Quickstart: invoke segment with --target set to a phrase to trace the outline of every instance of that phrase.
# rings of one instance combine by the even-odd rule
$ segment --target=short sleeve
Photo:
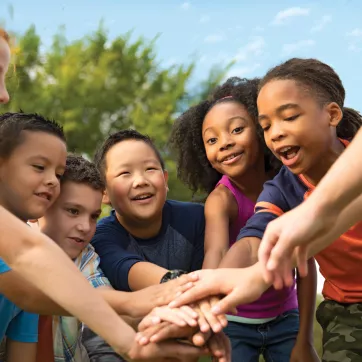
[[[37,314],[29,313],[22,310],[10,323],[7,330],[7,337],[15,341],[21,342],[34,343],[38,342],[38,323],[39,317]]]
[[[286,200],[280,189],[272,180],[265,183],[263,190],[258,199],[255,208],[255,213],[247,222],[245,226],[240,231],[237,240],[247,237],[255,237],[262,239],[264,233],[268,223],[272,221],[290,209]]]
[[[0,258],[0,274],[10,271],[12,269],[3,261],[4,260]]]

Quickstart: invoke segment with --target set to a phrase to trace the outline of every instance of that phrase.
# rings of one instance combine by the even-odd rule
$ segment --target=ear
[[[329,122],[330,126],[335,127],[339,124],[343,117],[343,112],[340,107],[336,102],[330,102],[326,107],[326,111],[328,112],[329,116]]]
[[[169,190],[168,185],[168,181],[169,175],[167,170],[165,170],[163,171],[165,183],[167,190],[168,192]]]
[[[108,205],[112,206],[111,205],[111,203],[106,189],[103,194],[102,203]]]

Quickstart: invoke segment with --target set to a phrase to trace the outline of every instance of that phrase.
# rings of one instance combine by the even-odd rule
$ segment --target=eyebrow
[[[288,103],[280,106],[276,109],[276,113],[279,114],[288,109],[293,109],[300,108],[298,104],[292,103]],[[266,115],[260,114],[258,117],[258,118],[259,121],[270,118]]]
[[[65,202],[64,205],[66,207],[70,207],[79,209],[84,210],[85,210],[85,207],[83,205],[71,202]],[[100,209],[98,209],[94,211],[93,210],[92,214],[95,213],[100,213],[103,211]]]
[[[245,118],[241,116],[235,116],[233,117],[232,117],[228,119],[227,118],[227,122],[231,122],[237,119],[244,120],[242,121],[247,122],[249,121]],[[203,136],[206,132],[207,131],[209,130],[213,127],[208,127],[208,129],[207,127],[203,133]]]
[[[38,154],[40,155],[35,155],[30,157],[30,160],[35,159],[41,160],[47,163],[51,163],[50,159],[43,155]],[[60,166],[63,168],[67,167],[66,166],[65,164]]]

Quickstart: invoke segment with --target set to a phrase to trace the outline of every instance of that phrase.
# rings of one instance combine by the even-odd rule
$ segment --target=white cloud
[[[210,21],[210,17],[206,15],[202,15],[204,16],[201,16],[200,21],[200,23],[206,23]]]
[[[206,36],[204,40],[206,43],[210,43],[211,44],[221,42],[224,38],[224,36],[220,34],[211,34],[207,36]]]
[[[312,33],[321,31],[321,30],[325,28],[326,25],[332,21],[332,17],[329,15],[325,15],[312,27],[311,31]]]
[[[182,9],[184,10],[188,10],[190,8],[191,4],[188,2],[184,2],[181,6]]]
[[[287,9],[286,9],[279,12],[277,14],[273,20],[272,23],[274,25],[281,25],[285,23],[289,18],[294,17],[301,16],[305,16],[309,15],[311,9],[307,8],[296,7],[292,7]]]
[[[362,37],[362,29],[358,28],[355,28],[355,29],[348,33],[347,34],[348,36],[353,37]]]
[[[239,49],[234,59],[236,62],[243,61],[247,60],[249,57],[254,56],[258,56],[262,54],[264,50],[265,46],[265,41],[263,37],[261,36],[256,36],[248,43],[243,47]]]
[[[315,41],[310,39],[308,40],[304,40],[294,43],[288,44],[284,44],[282,50],[283,55],[289,55],[302,49],[308,48],[313,46],[315,45]]]
[[[346,34],[349,37],[348,50],[355,52],[359,51],[361,50],[362,36],[362,29],[358,28],[356,28]]]

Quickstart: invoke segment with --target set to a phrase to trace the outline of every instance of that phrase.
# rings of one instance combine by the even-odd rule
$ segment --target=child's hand
[[[167,306],[153,308],[151,313],[144,318],[140,323],[137,330],[142,331],[152,326],[164,321],[175,324],[181,327],[188,325],[195,328],[198,324],[197,320],[198,318],[198,313],[188,306],[183,306],[179,308],[171,308]]]
[[[151,286],[135,292],[129,293],[130,302],[128,303],[129,307],[127,310],[127,315],[136,318],[143,317],[152,311],[153,308],[166,305],[172,301],[177,295],[186,291],[192,287],[193,285],[192,281],[196,280],[196,277],[189,274],[183,275],[179,278],[169,281],[166,283]]]
[[[161,322],[161,323],[143,328],[145,326],[141,326],[141,328],[136,336],[136,341],[142,345],[145,345],[149,343],[157,343],[165,340],[172,339],[192,339],[192,336],[199,331],[199,327],[184,326],[180,326],[167,322]],[[198,346],[204,345],[207,341],[205,336],[205,338]],[[209,338],[212,333],[207,337]]]
[[[223,314],[216,316],[211,312],[212,307],[216,305],[221,298],[213,296],[214,297],[209,297],[202,300],[196,303],[196,305],[192,305],[192,308],[198,313],[199,317],[198,321],[201,332],[208,332],[211,328],[214,333],[222,332],[222,329],[226,327],[228,322],[225,315]]]
[[[211,337],[208,342],[207,346],[208,346],[213,357],[213,362],[231,362],[231,346],[229,338],[222,332],[216,334],[213,334]]]
[[[192,303],[212,295],[227,295],[222,299],[212,308],[211,312],[215,315],[219,315],[231,312],[235,312],[237,305],[250,303],[258,299],[268,289],[269,285],[263,280],[262,265],[258,263],[250,267],[239,269],[229,268],[231,269],[202,270],[192,273],[197,276],[198,280],[194,282],[194,286],[189,290],[177,297],[174,301],[170,303],[170,307],[175,307]]]
[[[142,347],[137,341],[135,341],[130,347],[126,355],[124,353],[122,356],[126,361],[139,362],[145,361],[152,362],[188,362],[202,356],[210,355],[210,351],[206,348],[198,348],[189,344],[179,343],[175,341],[169,341],[158,343],[152,343]]]
[[[313,362],[320,362],[320,360],[312,344],[313,343],[304,342],[300,342],[297,340],[295,345],[292,351],[290,359],[290,362],[306,362],[304,361]]]

